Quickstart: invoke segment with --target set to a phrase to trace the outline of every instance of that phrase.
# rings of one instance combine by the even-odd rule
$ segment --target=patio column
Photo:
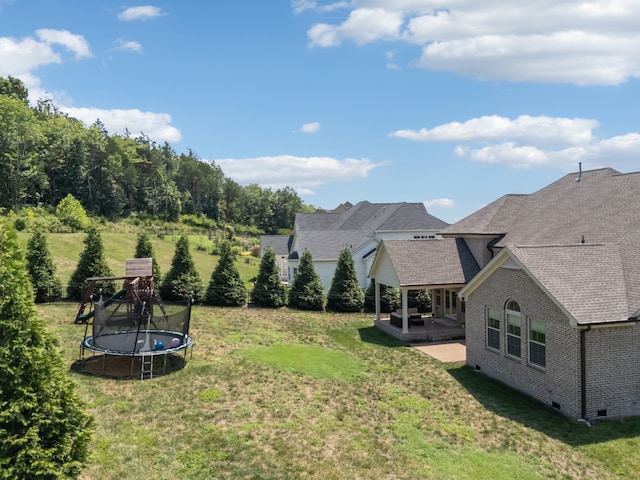
[[[379,282],[375,281],[374,280],[375,296],[375,303],[376,321],[379,322],[381,318],[380,305],[380,287]]]
[[[402,333],[406,335],[409,331],[408,312],[408,291],[406,288],[402,288]]]

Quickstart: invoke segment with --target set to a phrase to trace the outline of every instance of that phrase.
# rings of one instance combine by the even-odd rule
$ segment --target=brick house
[[[640,361],[640,173],[623,174],[609,168],[571,174],[530,195],[507,195],[441,231],[442,237],[464,240],[482,270],[457,293],[465,305],[467,364],[482,373],[529,395],[571,417],[581,419],[640,415]]]

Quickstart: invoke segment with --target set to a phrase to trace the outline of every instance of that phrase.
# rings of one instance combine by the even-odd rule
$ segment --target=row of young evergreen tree
[[[235,224],[256,228],[268,234],[276,234],[281,229],[291,229],[297,212],[315,210],[302,201],[295,190],[289,187],[274,190],[256,185],[242,186],[225,176],[220,166],[214,162],[202,161],[192,150],[179,154],[167,143],[160,145],[143,134],[133,138],[127,131],[123,135],[109,134],[99,119],[90,127],[60,111],[50,100],[41,100],[32,108],[29,103],[27,90],[20,79],[0,77],[0,210],[17,212],[25,207],[53,209],[68,193],[78,200],[89,214],[114,220],[135,214],[167,221],[176,221],[184,214],[203,216],[215,226]]]
[[[274,251],[269,247],[263,252],[258,274],[249,293],[236,266],[236,253],[228,242],[222,243],[218,262],[205,289],[190,252],[188,237],[182,236],[178,239],[169,272],[162,278],[149,237],[144,231],[138,235],[134,258],[153,258],[153,276],[161,297],[169,301],[178,301],[190,298],[208,305],[230,307],[246,305],[247,299],[257,307],[278,308],[286,305],[301,310],[348,312],[375,311],[375,298],[373,281],[365,293],[360,288],[352,256],[348,248],[341,250],[329,292],[325,295],[321,279],[315,271],[311,252],[303,251],[297,272],[290,287],[285,287],[280,278]],[[46,242],[46,237],[41,229],[36,229],[29,240],[27,260],[28,270],[34,289],[36,302],[49,302],[61,297],[63,288],[55,273],[55,267]],[[80,301],[84,293],[87,278],[113,276],[104,258],[104,250],[99,231],[94,227],[90,227],[84,241],[85,247],[70,281],[67,291],[69,298]],[[385,312],[393,311],[400,306],[399,290],[381,285],[381,309]],[[419,291],[409,297],[410,306],[420,307],[420,311],[429,311],[430,299],[425,291]],[[116,284],[107,281],[99,285],[102,294],[108,297],[116,292]]]

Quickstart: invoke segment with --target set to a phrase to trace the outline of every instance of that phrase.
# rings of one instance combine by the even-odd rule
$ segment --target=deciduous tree
[[[81,203],[69,193],[67,196],[60,200],[56,208],[56,215],[62,224],[70,228],[72,232],[80,231],[86,228],[89,224],[89,220],[86,212]]]

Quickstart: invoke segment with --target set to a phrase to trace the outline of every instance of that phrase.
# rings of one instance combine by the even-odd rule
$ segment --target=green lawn
[[[387,337],[372,327],[371,317],[357,314],[344,315],[250,308],[226,309],[194,306],[191,327],[196,346],[188,353],[186,367],[152,380],[115,380],[81,374],[71,367],[77,359],[85,326],[72,325],[76,307],[72,302],[38,306],[39,311],[57,338],[76,388],[96,422],[90,462],[83,475],[84,479],[392,479],[640,479],[640,420],[598,422],[590,429],[502,386],[461,365],[441,363]]]
[[[64,286],[67,284],[77,265],[80,254],[84,248],[85,233],[47,233],[48,245],[55,263],[58,275]],[[115,276],[124,275],[126,259],[134,257],[137,240],[137,234],[134,228],[129,232],[119,230],[112,233],[107,226],[100,234],[102,239],[105,253],[105,258]],[[189,235],[191,253],[196,267],[206,288],[219,257],[209,253],[213,244],[205,235]],[[177,236],[167,236],[161,239],[156,236],[150,235],[150,239],[153,246],[155,256],[163,275],[169,271],[174,253]],[[243,257],[239,256],[237,262],[238,269],[247,286],[251,285],[251,279],[257,274],[259,266],[259,259],[252,257]],[[21,244],[25,249],[30,234],[26,232],[19,232],[19,239]]]

